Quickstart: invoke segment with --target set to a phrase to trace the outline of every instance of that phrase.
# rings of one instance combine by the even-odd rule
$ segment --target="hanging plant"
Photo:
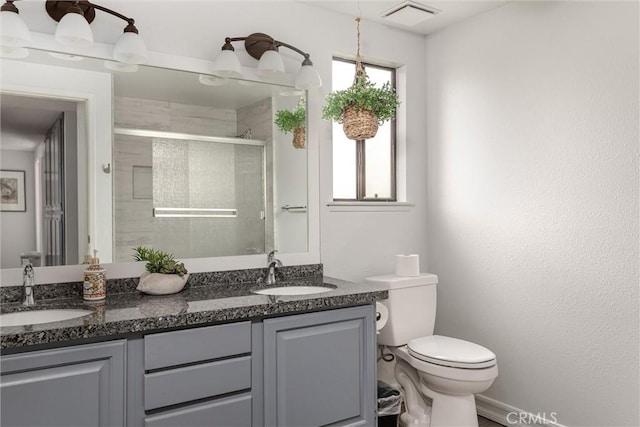
[[[353,83],[349,88],[329,93],[322,114],[323,118],[342,124],[346,136],[353,140],[362,140],[372,138],[376,135],[379,125],[395,117],[396,109],[400,102],[396,93],[389,83],[385,83],[381,88],[377,88],[369,79],[362,64],[360,54],[360,32],[359,28],[360,18],[356,18],[357,26],[357,43],[356,72]]]
[[[293,141],[293,146],[298,149],[305,148],[306,144],[306,110],[304,100],[301,96],[298,106],[293,110],[278,110],[276,113],[276,118],[274,122],[279,129],[286,134],[292,132],[294,136]]]

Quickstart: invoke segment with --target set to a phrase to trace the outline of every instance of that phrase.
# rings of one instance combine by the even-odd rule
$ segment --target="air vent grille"
[[[399,4],[384,12],[381,16],[390,21],[407,26],[414,26],[431,18],[440,12],[439,10],[410,0]]]

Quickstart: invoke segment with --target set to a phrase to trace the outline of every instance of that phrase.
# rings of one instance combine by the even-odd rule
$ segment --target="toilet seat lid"
[[[496,355],[488,349],[477,344],[454,338],[434,335],[434,336],[423,337],[411,340],[407,345],[409,352],[412,356],[424,361],[444,366],[472,369],[487,368],[496,364]]]

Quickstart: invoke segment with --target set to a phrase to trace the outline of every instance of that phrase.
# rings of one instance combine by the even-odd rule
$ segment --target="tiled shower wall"
[[[145,245],[171,252],[178,258],[204,257],[252,253],[265,251],[265,225],[261,215],[263,208],[262,147],[192,141],[164,140],[115,134],[114,149],[115,237],[114,258],[116,262],[132,260],[132,246]],[[116,97],[115,108],[115,127],[160,130],[214,136],[233,136],[237,135],[236,111],[155,101]],[[155,207],[237,208],[238,218],[154,218],[151,211]],[[257,139],[270,140],[271,109],[258,108],[254,113],[268,114],[265,119],[253,115],[255,122],[270,123],[259,133],[252,136]]]

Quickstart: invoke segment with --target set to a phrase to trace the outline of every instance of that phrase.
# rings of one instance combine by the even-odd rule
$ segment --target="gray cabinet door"
[[[115,426],[124,425],[125,403],[125,357],[126,341],[121,340],[105,343],[67,347],[59,349],[38,351],[2,357],[0,384],[1,420],[3,427],[24,426]]]
[[[295,426],[299,427],[340,426],[371,426],[375,424],[376,397],[375,370],[375,334],[373,305],[269,319],[264,321],[264,405],[266,426]]]

